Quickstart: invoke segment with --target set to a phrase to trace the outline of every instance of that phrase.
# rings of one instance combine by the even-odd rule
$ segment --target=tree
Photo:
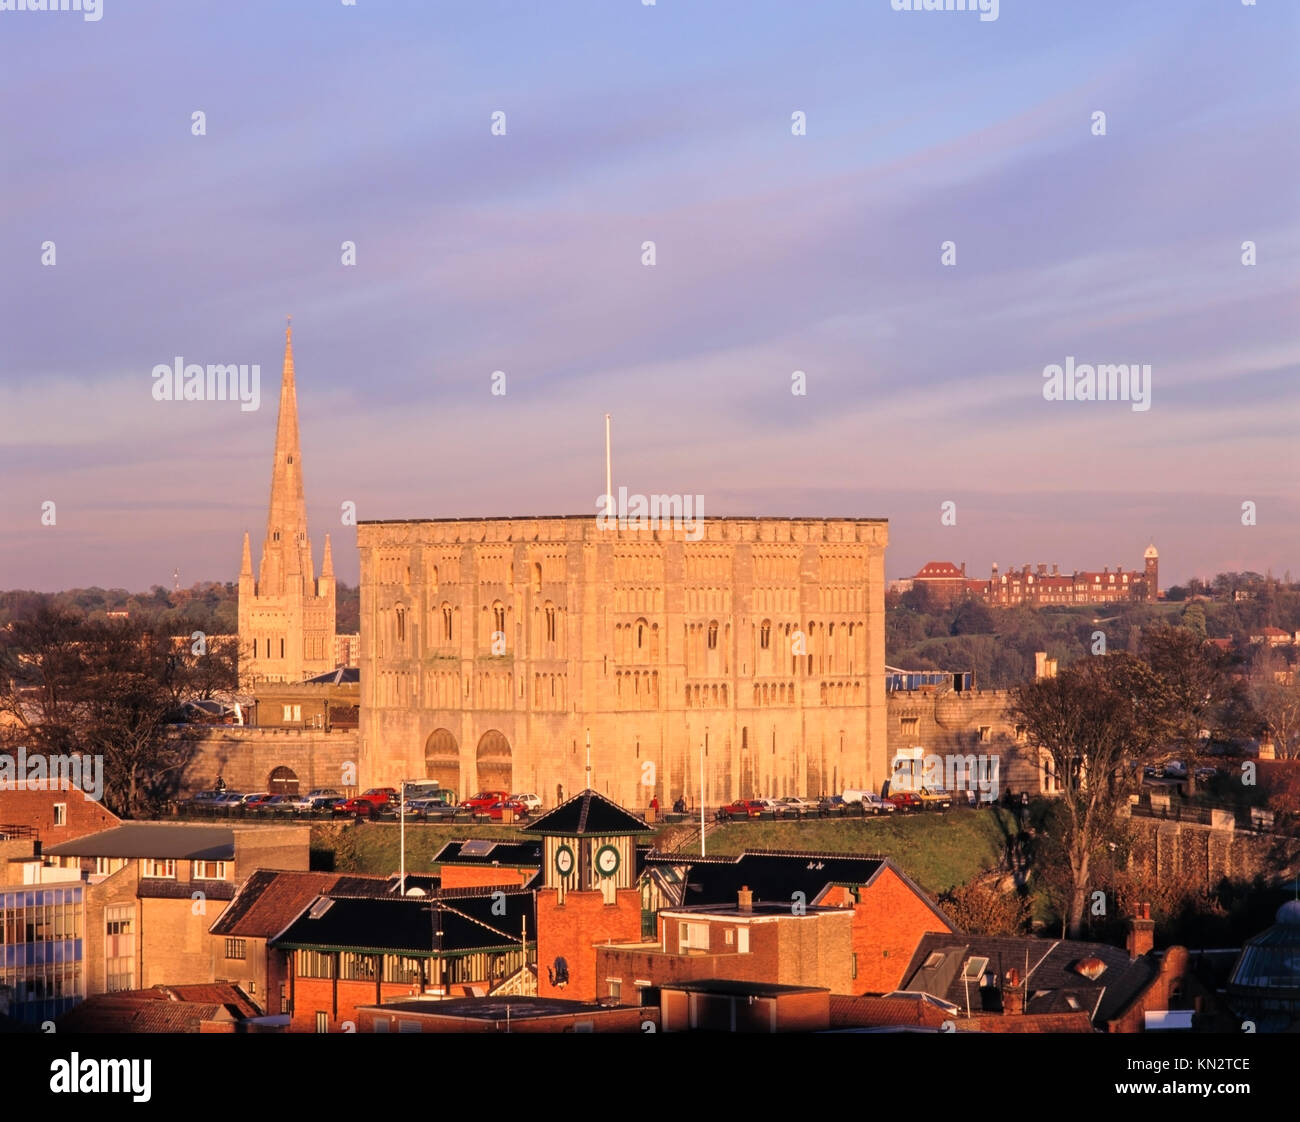
[[[1250,702],[1261,726],[1272,739],[1277,759],[1300,759],[1300,686],[1293,671],[1276,651],[1264,647],[1256,656],[1252,665],[1247,687]]]
[[[211,662],[207,653],[195,653],[189,641],[178,642],[137,620],[90,621],[45,601],[0,634],[0,712],[10,719],[0,725],[0,751],[25,746],[29,754],[68,755],[87,752],[104,758],[105,800],[114,811],[127,816],[152,812],[166,799],[175,774],[190,756],[186,729],[169,724],[181,700],[214,688],[217,681],[230,681],[229,655],[221,650]]]
[[[1154,757],[1171,730],[1171,694],[1149,666],[1124,651],[1075,662],[1054,676],[1023,684],[1013,691],[1009,714],[1024,728],[1030,743],[1044,750],[1060,786],[1061,834],[1059,842],[1068,870],[1069,884],[1068,930],[1072,939],[1082,937],[1092,862],[1115,834],[1118,810],[1140,785],[1143,762]]]
[[[1246,733],[1249,707],[1240,684],[1231,673],[1232,656],[1204,640],[1203,635],[1185,627],[1158,627],[1143,630],[1139,647],[1140,655],[1163,684],[1171,726],[1169,730],[1170,747],[1194,754],[1199,751],[1207,733],[1210,740],[1232,740]]]
[[[968,634],[992,634],[996,630],[992,614],[989,609],[980,599],[968,598],[957,608],[950,630],[952,635],[956,636]]]
[[[940,896],[939,901],[945,912],[963,932],[981,935],[1015,935],[1021,932],[1029,917],[1030,907],[1029,900],[1014,890],[1003,892],[992,886],[977,881],[968,884],[956,886]]]

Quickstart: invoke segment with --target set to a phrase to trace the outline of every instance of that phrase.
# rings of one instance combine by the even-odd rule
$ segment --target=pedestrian
[[[215,789],[219,792],[225,792],[226,786],[223,777],[219,774],[215,783]]]
[[[649,806],[651,820],[657,820],[659,808],[659,802],[656,795],[652,797]]]

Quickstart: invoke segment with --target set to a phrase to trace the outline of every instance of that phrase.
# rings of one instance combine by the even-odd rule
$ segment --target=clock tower
[[[635,838],[652,832],[651,827],[604,796],[589,788],[522,828],[525,833],[541,836],[543,885],[537,893],[538,996],[592,1001],[605,995],[596,976],[596,946],[608,942],[641,942],[641,898],[637,883]]]

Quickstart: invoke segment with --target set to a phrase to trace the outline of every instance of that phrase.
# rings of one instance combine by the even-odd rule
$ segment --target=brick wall
[[[902,984],[902,975],[923,934],[930,932],[947,933],[955,929],[941,920],[915,891],[890,868],[884,867],[871,885],[860,889],[860,902],[854,906],[853,935],[853,951],[857,957],[857,976],[849,990],[835,992],[868,993],[886,993]],[[836,889],[840,899],[823,898],[823,903],[847,903],[850,899],[848,889]]]
[[[520,869],[508,867],[486,866],[458,866],[442,864],[440,868],[441,887],[446,888],[477,887],[503,887],[516,888],[525,883],[537,871],[533,869]]]
[[[117,826],[121,820],[99,802],[88,800],[82,792],[74,789],[61,791],[23,790],[0,790],[0,824],[28,825],[37,828],[43,849]],[[63,804],[66,809],[66,824],[55,826],[55,804]]]
[[[539,890],[537,898],[538,948],[538,996],[591,1001],[596,999],[600,981],[597,977],[595,945],[606,941],[637,942],[641,937],[641,904],[639,891],[635,889],[617,889],[615,904],[606,905],[600,892],[567,892],[563,906],[557,903],[557,892],[553,887]],[[561,956],[567,960],[570,983],[562,988],[550,985],[547,970]]]

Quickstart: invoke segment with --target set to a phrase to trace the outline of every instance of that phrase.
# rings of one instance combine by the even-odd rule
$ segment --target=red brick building
[[[910,878],[888,859],[805,852],[774,852],[750,850],[738,855],[707,857],[655,852],[646,856],[642,881],[644,905],[648,912],[669,908],[707,904],[730,905],[744,888],[751,890],[755,904],[775,904],[788,909],[795,905],[851,910],[850,978],[840,993],[881,992],[897,988],[918,941],[928,933],[951,934],[957,927]]]

